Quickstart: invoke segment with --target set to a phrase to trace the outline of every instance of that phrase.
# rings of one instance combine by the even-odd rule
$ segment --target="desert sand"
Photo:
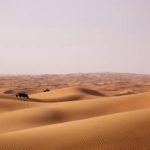
[[[0,105],[0,150],[133,150],[150,150],[150,76],[146,75],[114,74],[106,73],[104,74],[87,74],[56,75],[51,76],[47,75],[42,76],[22,76],[18,77],[14,76],[1,76],[0,79],[1,84]],[[16,98],[14,94],[17,91],[26,89],[29,94],[30,99],[26,101]],[[43,88],[50,88],[50,92],[43,92]]]

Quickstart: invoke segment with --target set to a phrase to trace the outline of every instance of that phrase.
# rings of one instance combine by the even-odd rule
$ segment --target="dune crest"
[[[68,88],[63,88],[55,90],[53,90],[49,92],[44,92],[30,95],[32,96],[30,97],[36,101],[39,101],[39,103],[41,99],[41,102],[56,102],[71,101],[78,100],[89,99],[99,97],[101,97],[99,96],[104,97],[105,95],[105,94],[98,92],[98,91],[86,88],[74,87],[66,87]]]

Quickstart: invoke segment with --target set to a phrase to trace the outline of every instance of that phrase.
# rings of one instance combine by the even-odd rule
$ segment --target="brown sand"
[[[39,93],[48,88],[48,89],[52,90],[57,89],[73,86],[73,87],[78,86],[82,88],[87,88],[99,91],[99,92],[109,96],[118,95],[123,95],[127,94],[134,93],[146,92],[150,90],[150,75],[144,75],[121,73],[93,73],[83,74],[78,73],[78,74],[57,75],[37,75],[33,76],[29,75],[11,76],[12,75],[4,76],[0,76],[0,93],[10,94],[14,94],[19,91],[25,91],[31,94],[38,93]]]
[[[86,84],[86,86],[74,86],[56,89],[49,92],[43,93],[31,94],[29,101],[22,101],[12,96],[7,96],[3,94],[0,95],[0,150],[94,150],[149,150],[150,148],[150,92],[146,92],[121,96],[107,96],[95,88],[94,85]]]

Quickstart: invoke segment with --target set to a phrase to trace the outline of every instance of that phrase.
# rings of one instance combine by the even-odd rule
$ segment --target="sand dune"
[[[123,112],[143,109],[150,108],[150,93],[145,93],[141,94],[137,94],[130,96],[117,97],[103,98],[98,98],[90,100],[68,102],[58,103],[46,104],[38,105],[35,103],[36,108],[32,105],[34,104],[30,102],[26,102],[23,104],[28,104],[28,106],[32,106],[31,108],[26,109],[23,107],[19,110],[8,112],[2,115],[0,115],[0,133],[5,132],[17,130],[26,129],[32,127],[36,127],[44,125],[54,124],[64,122],[89,118],[97,116],[101,116],[106,115]]]
[[[24,101],[19,100],[13,97],[8,97],[1,95],[0,98],[0,113],[9,112],[9,111],[18,110],[26,108],[35,107],[40,105],[39,103],[35,103]]]
[[[150,149],[149,137],[150,139],[150,118],[149,120],[150,113],[150,109],[146,109],[148,110],[143,110],[139,111],[131,112],[120,113],[106,116],[83,120],[65,123],[50,126],[46,126],[38,128],[32,128],[28,130],[24,130],[15,132],[6,133],[0,135],[0,148],[8,150],[18,149],[16,150],[23,149],[51,149],[55,150],[75,149],[73,150],[80,149],[100,149],[104,150],[108,149],[114,149],[118,150],[122,149],[126,150],[127,149]]]
[[[31,97],[32,98],[40,101],[41,99],[41,102],[56,102],[69,101],[85,99],[89,99],[98,97],[103,96],[101,97],[106,96],[102,93],[98,92],[98,91],[86,88],[74,87],[67,87],[69,88],[64,88],[55,90],[48,92],[44,92],[36,94],[32,94]]]
[[[14,93],[14,94],[19,91],[25,91],[31,94],[36,93],[42,92],[44,89],[48,88],[52,90],[57,89],[73,86],[77,86],[96,90],[102,92],[103,92],[107,95],[111,96],[114,95],[118,95],[118,93],[121,93],[125,91],[134,91],[134,93],[146,92],[150,90],[150,75],[135,74],[121,73],[110,73],[106,72],[108,73],[90,73],[84,74],[80,73],[74,74],[70,74],[62,75],[64,74],[59,75],[53,74],[55,75],[18,75],[14,76],[10,75],[0,76],[0,93]]]
[[[2,95],[0,97],[0,150],[18,150],[22,149],[41,150],[78,150],[88,150],[92,149],[111,150],[130,150],[134,149],[143,150],[150,150],[150,145],[149,141],[150,135],[150,92],[123,96],[106,97],[105,95],[98,91],[87,86],[87,88],[75,86],[76,87],[71,87],[53,90],[49,92],[44,92],[30,95],[30,101],[22,101],[14,97]]]

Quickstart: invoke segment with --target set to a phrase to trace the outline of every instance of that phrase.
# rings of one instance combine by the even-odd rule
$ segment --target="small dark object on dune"
[[[27,95],[25,92],[20,92],[16,94],[16,97],[29,99],[28,93]]]
[[[51,90],[48,89],[46,89],[42,92],[49,92]]]

